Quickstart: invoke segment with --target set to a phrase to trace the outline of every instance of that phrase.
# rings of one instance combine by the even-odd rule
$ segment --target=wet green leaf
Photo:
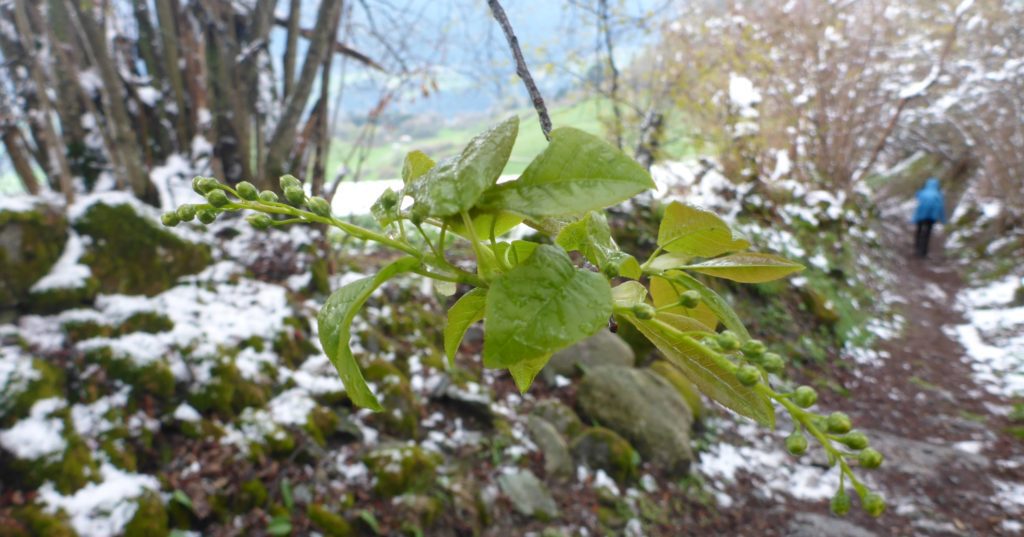
[[[448,310],[447,321],[444,331],[444,346],[449,363],[453,367],[457,350],[466,332],[471,325],[483,319],[485,310],[487,291],[477,287],[464,295]]]
[[[486,192],[480,201],[480,207],[494,210],[505,209],[536,218],[580,214],[614,205],[655,186],[647,171],[626,155],[600,138],[577,129],[566,127],[552,130],[550,144],[536,157],[517,180],[495,186]]]
[[[599,274],[576,268],[562,249],[548,245],[539,245],[528,259],[493,281],[487,295],[485,322],[484,365],[493,368],[507,368],[523,361],[555,352],[593,334],[606,324],[612,310],[611,289],[606,279]]]
[[[728,252],[741,251],[750,247],[749,243],[734,233],[724,221],[712,212],[678,202],[672,202],[666,209],[664,216],[660,225],[657,244],[667,251],[697,257],[714,257]]]
[[[679,303],[680,294],[689,289],[681,284],[672,282],[662,277],[652,276],[650,280],[650,291],[655,307],[660,308]],[[666,309],[666,312],[693,318],[712,331],[718,326],[719,318],[703,301],[694,308],[685,308],[681,305]]]
[[[685,335],[678,329],[659,319],[641,320],[631,314],[624,317],[631,323],[660,350],[665,357],[705,394],[724,406],[763,425],[774,427],[774,410],[768,397],[740,383],[733,371],[734,367],[727,359],[704,346],[692,337]]]
[[[735,332],[743,342],[751,338],[749,333],[734,311],[722,297],[694,278],[680,271],[672,271],[661,274],[666,278],[689,289],[698,291],[701,295],[702,303],[710,309],[728,330]]]
[[[411,182],[425,174],[437,164],[429,157],[421,151],[416,150],[407,154],[403,164],[401,175],[405,185],[409,185]]]
[[[530,387],[536,376],[550,360],[552,354],[546,354],[538,357],[527,359],[509,367],[509,371],[517,387],[521,393],[525,393]]]
[[[730,255],[708,260],[697,264],[680,267],[687,270],[744,283],[760,283],[782,278],[790,274],[803,270],[804,266],[781,257],[770,254],[751,252]]]
[[[488,240],[492,235],[497,238],[505,234],[523,221],[523,216],[506,211],[490,212],[482,212],[475,210],[469,212],[476,235],[479,240]],[[450,231],[469,240],[470,236],[460,216],[456,216],[445,219]]]
[[[374,290],[386,281],[397,274],[411,270],[418,265],[419,261],[411,257],[404,257],[384,267],[378,274],[352,282],[335,291],[324,304],[317,317],[320,341],[325,352],[337,370],[345,387],[347,394],[354,404],[377,411],[381,410],[381,406],[367,385],[358,364],[349,347],[351,324],[356,314]]]
[[[556,243],[567,251],[580,251],[590,262],[604,270],[608,266],[614,267],[616,273],[626,278],[639,279],[642,274],[639,264],[634,257],[621,251],[613,240],[605,215],[599,212],[591,211],[578,221],[567,225],[562,229],[556,238]]]
[[[611,289],[614,304],[618,307],[629,308],[637,304],[645,302],[648,292],[646,288],[640,283],[636,281],[627,281]]]
[[[438,217],[457,215],[472,208],[484,192],[496,182],[508,160],[518,132],[518,118],[514,116],[473,138],[459,156],[443,160],[421,176],[411,181],[406,188],[406,194],[413,197],[417,206],[423,207],[428,215]]]

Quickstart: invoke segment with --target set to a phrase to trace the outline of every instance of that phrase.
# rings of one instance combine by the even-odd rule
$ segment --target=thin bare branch
[[[550,134],[552,123],[542,96],[534,81],[523,56],[516,36],[509,20],[503,8],[498,0],[487,0],[493,16],[503,30],[516,64],[516,72],[526,87],[539,118],[541,129],[546,139],[550,140]]]

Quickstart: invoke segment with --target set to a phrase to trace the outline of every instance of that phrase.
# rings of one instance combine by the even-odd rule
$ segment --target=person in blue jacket
[[[940,182],[938,178],[932,177],[927,180],[924,187],[916,195],[918,204],[912,220],[917,226],[915,240],[915,254],[922,259],[927,256],[932,228],[936,222],[946,223],[945,205],[944,196],[940,189]]]

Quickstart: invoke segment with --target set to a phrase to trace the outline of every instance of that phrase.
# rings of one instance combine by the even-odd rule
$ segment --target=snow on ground
[[[72,230],[69,234],[62,254],[46,276],[37,281],[31,288],[31,292],[40,292],[58,289],[75,289],[84,287],[86,282],[92,275],[91,271],[87,265],[80,263],[80,259],[84,253],[84,246],[81,237]]]
[[[0,431],[0,445],[19,459],[28,460],[34,460],[57,455],[64,451],[66,443],[62,435],[64,427],[63,420],[49,416],[65,407],[65,400],[58,398],[48,398],[37,401],[30,410],[29,416],[19,421],[9,429]]]
[[[102,537],[119,534],[135,514],[138,505],[132,501],[148,490],[160,491],[160,482],[153,476],[128,473],[120,470],[108,463],[104,463],[100,469],[102,480],[98,483],[91,483],[69,496],[62,495],[49,483],[43,485],[39,490],[40,499],[54,512],[61,508],[67,513],[72,525],[78,534],[83,537]]]
[[[1024,279],[1013,274],[991,284],[963,292],[959,298],[959,304],[968,322],[964,324],[943,327],[947,334],[957,339],[965,348],[965,359],[971,362],[977,380],[991,393],[1006,396],[1024,395],[1024,306],[1009,306],[1015,290],[1024,285]]]
[[[737,418],[715,419],[708,427],[728,432],[750,443],[739,445],[727,442],[717,442],[700,455],[700,460],[696,466],[696,472],[703,476],[713,491],[720,506],[726,508],[733,506],[734,500],[727,492],[738,477],[745,474],[755,480],[757,490],[770,500],[782,495],[805,501],[817,501],[827,499],[834,495],[839,485],[839,474],[836,468],[824,468],[814,454],[822,450],[813,440],[807,456],[796,458],[786,452],[784,441],[791,428],[783,426],[773,432]]]

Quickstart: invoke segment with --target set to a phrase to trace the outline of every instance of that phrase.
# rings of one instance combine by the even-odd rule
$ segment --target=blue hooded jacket
[[[917,194],[918,205],[913,217],[913,223],[918,223],[925,220],[937,221],[946,224],[946,219],[944,197],[939,187],[940,183],[939,179],[933,177],[927,180],[925,186]]]

